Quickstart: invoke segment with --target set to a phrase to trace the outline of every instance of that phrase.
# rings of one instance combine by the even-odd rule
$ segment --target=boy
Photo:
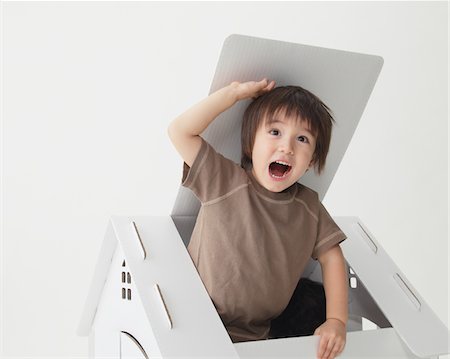
[[[274,89],[275,82],[264,79],[259,82],[233,83],[217,91],[176,118],[168,128],[169,137],[185,162],[182,184],[193,191],[202,204],[188,249],[190,255],[213,302],[233,342],[268,339],[271,320],[280,315],[287,305],[310,257],[321,263],[326,299],[326,320],[313,334],[321,336],[318,349],[318,358],[333,359],[345,347],[347,314],[347,277],[345,263],[339,244],[346,238],[319,201],[317,193],[296,181],[310,168],[315,167],[321,172],[324,166],[331,136],[332,118],[326,106],[314,95],[300,87],[288,86]],[[242,155],[241,166],[217,153],[200,135],[217,116],[241,99],[255,98],[245,112],[242,127]]]

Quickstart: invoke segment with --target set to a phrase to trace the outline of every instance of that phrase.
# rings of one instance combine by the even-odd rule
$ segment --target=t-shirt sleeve
[[[182,185],[192,190],[201,203],[205,203],[219,198],[225,195],[239,186],[247,183],[245,170],[239,165],[215,151],[213,147],[201,137],[202,141],[201,147],[191,167],[189,167],[184,161],[183,170]]]
[[[347,238],[346,236],[335,222],[331,217],[326,209],[321,202],[319,202],[318,223],[317,237],[313,251],[311,257],[312,259],[317,260],[319,255],[326,252],[329,249],[335,245],[340,243]]]

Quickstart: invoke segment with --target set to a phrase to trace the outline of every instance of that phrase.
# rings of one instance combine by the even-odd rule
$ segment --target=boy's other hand
[[[345,346],[346,338],[346,327],[344,323],[337,319],[329,318],[321,325],[316,329],[313,335],[320,335],[317,358],[320,359],[333,359],[342,352]]]
[[[266,78],[258,82],[254,81],[245,82],[241,83],[236,81],[232,82],[230,85],[235,92],[236,100],[241,100],[249,98],[255,99],[263,94],[272,90],[275,86],[275,81],[270,81],[270,83]]]

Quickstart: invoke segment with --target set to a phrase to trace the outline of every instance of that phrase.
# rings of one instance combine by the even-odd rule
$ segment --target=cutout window
[[[125,288],[126,286],[126,284],[131,284],[131,275],[129,271],[125,272],[126,268],[122,268],[121,276],[122,288],[122,299],[126,299],[131,300],[131,289],[129,288]],[[126,267],[126,263],[125,260],[123,260],[122,265],[122,267]]]

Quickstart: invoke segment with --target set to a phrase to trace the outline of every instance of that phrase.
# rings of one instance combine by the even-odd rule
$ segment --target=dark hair
[[[285,86],[278,87],[256,98],[247,108],[244,112],[241,135],[242,154],[241,161],[241,167],[247,170],[252,168],[252,161],[251,157],[256,134],[260,125],[272,123],[282,111],[288,117],[294,117],[298,121],[306,121],[310,130],[316,139],[316,147],[312,158],[314,166],[319,174],[323,171],[328,153],[332,130],[332,126],[335,121],[331,114],[331,110],[315,95],[302,87],[296,86]]]

